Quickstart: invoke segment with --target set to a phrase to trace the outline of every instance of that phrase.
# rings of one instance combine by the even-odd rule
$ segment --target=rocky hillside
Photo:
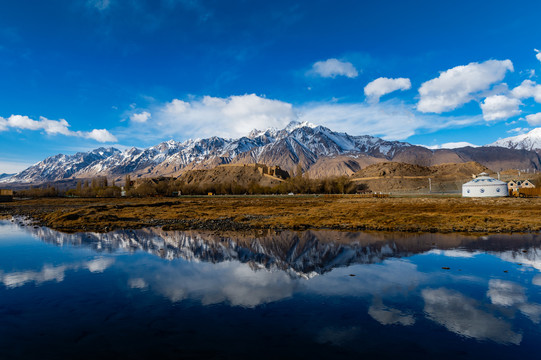
[[[222,165],[212,169],[198,170],[189,170],[183,173],[179,178],[180,180],[189,185],[192,184],[202,186],[221,183],[222,184],[236,184],[245,187],[252,183],[256,183],[262,186],[266,186],[271,187],[280,183],[282,180],[278,178],[263,174],[254,166],[246,165]]]
[[[370,190],[387,192],[392,191],[408,191],[457,192],[461,189],[462,184],[470,179],[474,175],[478,174],[482,172],[493,173],[490,169],[476,162],[471,162],[455,164],[442,164],[429,167],[404,163],[390,162],[384,162],[371,165],[355,173],[352,177],[355,180],[367,184]],[[432,185],[432,189],[428,188]]]

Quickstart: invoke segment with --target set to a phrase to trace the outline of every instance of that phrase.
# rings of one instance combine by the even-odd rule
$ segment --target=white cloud
[[[521,114],[519,107],[522,103],[519,99],[508,97],[504,95],[494,95],[486,98],[480,105],[483,113],[483,118],[487,121],[507,120],[509,118]]]
[[[27,116],[17,115],[11,115],[7,120],[7,126],[13,128],[23,129],[28,130],[44,130],[48,134],[59,134],[68,135],[70,134],[69,125],[66,120],[62,119],[56,121],[41,117],[39,121],[33,120]]]
[[[332,58],[325,61],[319,61],[313,64],[312,68],[312,72],[322,77],[327,78],[334,78],[337,76],[345,76],[349,78],[354,78],[358,76],[358,72],[356,68],[349,62],[344,62],[334,58]]]
[[[536,114],[531,114],[526,116],[526,120],[530,126],[541,126],[541,113],[534,113]]]
[[[99,142],[112,142],[117,141],[117,138],[105,129],[95,129],[89,132],[77,131],[73,131],[69,129],[70,125],[65,119],[55,120],[51,120],[44,117],[40,117],[39,120],[33,120],[27,116],[19,115],[11,115],[8,119],[0,117],[0,131],[7,131],[9,128],[23,130],[42,130],[49,135],[55,135],[59,134],[69,136],[81,137],[95,140]]]
[[[265,129],[269,127],[284,128],[290,121],[294,121],[297,117],[291,104],[277,100],[268,99],[252,94],[247,95],[233,96],[222,98],[207,96],[200,99],[185,101],[176,99],[152,110],[152,122],[147,122],[143,129],[140,123],[132,127],[132,131],[139,135],[146,130],[145,138],[153,136],[157,138],[176,136],[180,138],[213,137],[211,136],[234,137],[246,136],[253,128]]]
[[[534,50],[536,53],[536,57],[541,63],[541,53],[538,49],[534,49]]]
[[[151,118],[151,114],[149,112],[145,111],[144,111],[140,113],[135,113],[130,116],[130,120],[134,122],[140,123],[144,123],[148,121]]]
[[[77,132],[78,136],[80,136],[86,138],[95,140],[99,142],[114,142],[118,139],[107,130],[105,129],[95,129],[90,132]]]
[[[541,103],[541,85],[536,84],[534,81],[528,80],[524,80],[520,85],[516,87],[511,91],[511,95],[519,99],[533,98],[537,103]]]
[[[472,144],[468,142],[447,142],[449,143],[445,143],[436,145],[427,146],[423,145],[419,145],[431,149],[452,149],[466,147],[479,147],[479,145]]]
[[[513,63],[509,60],[489,60],[482,63],[473,62],[467,65],[459,66],[450,69],[440,73],[439,77],[423,83],[419,89],[420,99],[417,105],[417,109],[421,112],[440,113],[453,110],[468,102],[473,100],[482,95],[481,92],[489,89],[492,85],[501,81],[505,76],[507,71],[513,71]]]
[[[364,89],[364,93],[369,99],[371,101],[377,102],[381,96],[385,95],[398,90],[407,90],[411,88],[411,84],[410,79],[406,78],[398,78],[394,79],[381,77],[373,81],[366,85]]]

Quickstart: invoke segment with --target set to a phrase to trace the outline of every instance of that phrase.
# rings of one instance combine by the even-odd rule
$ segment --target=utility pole
[[[429,193],[431,193],[431,178],[428,178],[429,182]]]

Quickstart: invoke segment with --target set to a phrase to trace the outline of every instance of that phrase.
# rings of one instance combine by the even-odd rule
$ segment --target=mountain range
[[[449,163],[460,163],[475,161],[495,171],[513,168],[539,170],[541,166],[541,128],[534,129],[530,133],[504,139],[483,147],[467,147],[452,149],[433,149],[398,141],[387,141],[380,138],[366,135],[356,136],[334,131],[328,128],[307,123],[293,122],[283,129],[254,130],[247,135],[238,139],[228,139],[217,137],[179,142],[170,140],[145,149],[131,148],[121,151],[115,148],[100,148],[87,152],[79,152],[73,155],[60,154],[47,158],[20,172],[0,179],[1,184],[34,184],[106,176],[121,180],[127,173],[132,177],[178,176],[188,170],[212,168],[224,164],[237,164],[262,163],[269,165],[277,165],[290,172],[295,172],[299,165],[310,177],[321,177],[341,175],[351,175],[362,168],[375,163],[392,161],[427,166]]]

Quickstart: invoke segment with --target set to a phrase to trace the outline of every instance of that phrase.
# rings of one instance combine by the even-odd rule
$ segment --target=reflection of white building
[[[508,196],[508,188],[507,183],[490,177],[486,173],[482,173],[474,179],[462,185],[462,197],[497,197]]]

